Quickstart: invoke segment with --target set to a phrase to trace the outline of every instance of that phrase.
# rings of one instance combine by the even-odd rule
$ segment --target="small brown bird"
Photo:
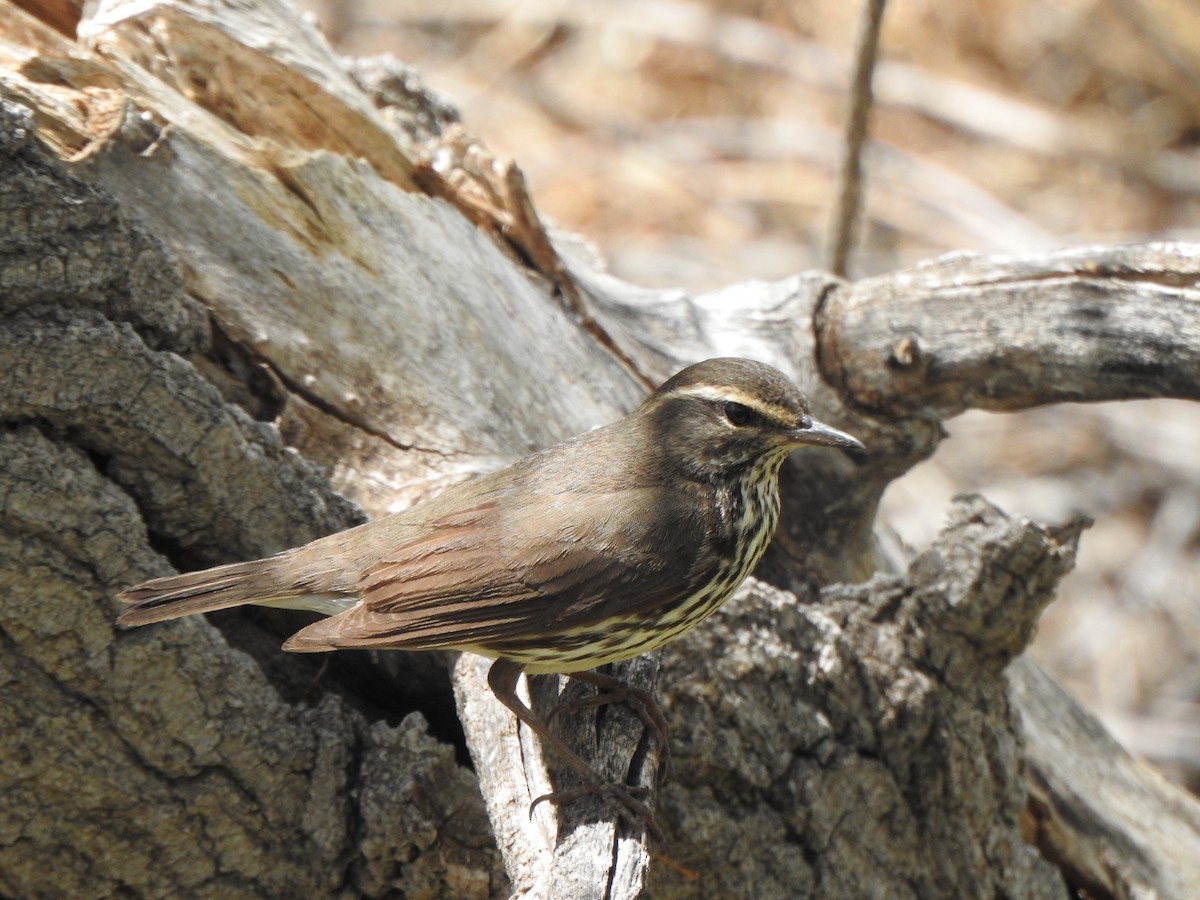
[[[779,512],[778,473],[785,456],[803,444],[863,450],[856,438],[814,420],[800,391],[779,370],[747,359],[710,359],[680,371],[623,419],[518,461],[506,469],[453,486],[428,503],[264,559],[150,580],[119,595],[132,606],[118,621],[133,626],[245,604],[307,609],[330,616],[299,631],[283,645],[286,651],[309,652],[349,648],[455,649],[495,658],[487,680],[498,699],[556,750],[595,790],[619,800],[656,830],[647,810],[626,786],[606,784],[516,696],[520,672],[573,674],[633,703],[661,739],[662,719],[648,694],[623,690],[619,681],[587,670],[652,650],[697,624],[721,605],[752,570],[772,538]]]

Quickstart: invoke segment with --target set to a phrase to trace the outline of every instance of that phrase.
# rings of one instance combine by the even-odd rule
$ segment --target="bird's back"
[[[352,647],[457,648],[523,661],[532,672],[540,661],[558,671],[594,667],[594,647],[614,620],[653,616],[710,578],[716,561],[708,550],[718,511],[698,495],[713,490],[708,485],[671,479],[644,458],[637,459],[599,429],[527,459],[503,473],[451,489],[436,501],[362,529],[377,528],[377,535],[354,543],[388,548],[359,573],[360,607],[302,630],[285,645],[290,650],[313,651]],[[305,549],[310,569],[320,567],[321,542]],[[577,635],[578,653],[564,648],[564,637]]]

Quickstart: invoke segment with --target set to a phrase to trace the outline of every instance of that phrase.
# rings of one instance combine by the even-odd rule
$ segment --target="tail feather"
[[[125,590],[117,597],[132,606],[117,619],[121,625],[139,625],[248,604],[275,604],[288,601],[298,593],[295,587],[289,589],[278,581],[275,560],[269,558],[220,566],[206,570],[154,579]]]

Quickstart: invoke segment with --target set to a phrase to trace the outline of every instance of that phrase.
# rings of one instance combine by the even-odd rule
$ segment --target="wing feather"
[[[706,521],[673,515],[661,490],[626,491],[618,499],[601,492],[577,492],[550,502],[530,503],[515,509],[488,504],[448,515],[431,524],[427,533],[394,549],[366,572],[361,580],[362,605],[303,629],[284,646],[290,650],[322,650],[339,648],[470,649],[481,652],[514,639],[598,627],[613,616],[645,613],[688,593],[711,575],[716,562],[704,552]],[[611,517],[615,500],[624,503],[659,504],[644,515]]]

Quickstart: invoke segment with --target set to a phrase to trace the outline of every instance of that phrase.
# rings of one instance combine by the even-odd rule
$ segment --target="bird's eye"
[[[753,413],[750,408],[737,402],[730,401],[723,404],[722,411],[728,422],[736,427],[746,426],[753,417]]]

